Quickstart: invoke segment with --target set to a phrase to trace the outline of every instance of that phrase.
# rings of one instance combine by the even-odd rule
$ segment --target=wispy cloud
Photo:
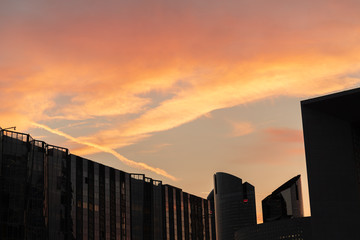
[[[96,133],[90,133],[78,139],[114,149],[139,141],[157,132],[169,130],[204,116],[215,110],[253,102],[277,96],[309,97],[356,86],[360,83],[356,73],[360,72],[360,35],[359,1],[303,1],[299,2],[279,1],[275,3],[267,1],[229,1],[222,3],[215,1],[183,1],[179,2],[156,0],[140,4],[136,1],[113,1],[103,4],[79,2],[73,6],[69,1],[57,1],[55,13],[52,5],[44,2],[16,4],[12,1],[6,1],[0,10],[0,92],[0,120],[3,125],[16,125],[24,130],[31,126],[30,122],[46,122],[53,123],[59,120],[70,120],[81,122],[96,118],[105,119],[108,125],[100,127]],[[78,151],[84,154],[101,150],[89,146],[85,146]],[[157,102],[154,97],[148,96],[149,91],[156,94],[171,93]],[[243,134],[250,129],[239,125],[237,134]]]
[[[247,135],[251,133],[255,130],[255,128],[252,123],[248,122],[233,122],[231,123],[233,130],[232,128],[232,132],[229,136],[236,137]]]
[[[109,153],[116,157],[119,160],[125,164],[131,167],[133,167],[139,169],[148,170],[157,174],[163,176],[172,180],[176,182],[177,178],[171,175],[164,170],[159,168],[155,168],[148,165],[144,163],[138,162],[133,161],[128,159],[120,154],[114,150],[107,147],[104,147],[100,145],[89,142],[79,140],[78,138],[75,138],[61,131],[54,129],[51,128],[45,125],[34,122],[30,123],[36,127],[44,129],[52,133],[63,137],[77,143],[91,147],[95,148],[103,152]]]

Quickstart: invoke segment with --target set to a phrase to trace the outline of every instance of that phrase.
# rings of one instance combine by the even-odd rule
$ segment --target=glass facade
[[[301,177],[302,176],[298,175],[285,183],[275,190],[273,193],[262,200],[263,218],[263,222],[276,221],[282,219],[296,218],[303,217],[303,207],[301,185]]]
[[[46,234],[45,229],[45,220],[43,212],[44,183],[44,167],[45,153],[46,151],[44,142],[33,140],[30,145],[30,157],[28,163],[28,194],[28,200],[25,207],[27,213],[26,217],[25,222],[28,227],[26,230],[26,238],[31,239],[45,239]]]
[[[28,141],[29,135],[7,131],[2,131],[1,135],[2,147],[0,187],[1,187],[0,194],[0,239],[21,239],[25,237],[25,228],[26,228],[24,212],[25,212],[26,200],[24,197],[26,193],[27,171],[27,167],[28,151],[30,146]]]
[[[216,235],[217,240],[223,240],[234,239],[235,230],[236,231],[241,228],[252,225],[256,225],[257,221],[256,220],[255,191],[254,187],[247,182],[243,183],[241,178],[223,172],[219,172],[214,175],[214,201],[215,213]]]
[[[164,222],[164,230],[163,239],[170,240],[199,240],[212,239],[211,228],[210,204],[208,200],[184,192],[180,189],[169,185],[163,185],[163,191],[164,211],[163,215],[165,219]]]
[[[68,222],[70,218],[70,207],[68,200],[70,194],[68,182],[69,182],[68,169],[68,163],[67,159],[68,155],[68,151],[67,149],[49,145],[46,146],[47,153],[45,158],[45,162],[47,173],[45,176],[45,180],[47,183],[47,187],[45,190],[45,195],[47,195],[47,202],[48,206],[47,211],[45,214],[47,221],[45,222],[48,232],[49,239],[59,240],[63,239],[67,239],[68,235],[70,232],[68,226],[69,226]]]
[[[211,239],[210,208],[209,201],[184,192],[180,189],[169,185],[163,185],[161,181],[149,178],[142,174],[129,174],[69,153],[68,149],[47,144],[41,141],[34,140],[27,134],[0,129],[0,239],[5,240],[25,239],[48,240],[143,240],[163,240],[167,239],[186,240]]]

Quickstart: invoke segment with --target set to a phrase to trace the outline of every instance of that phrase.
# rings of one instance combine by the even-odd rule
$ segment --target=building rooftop
[[[355,89],[349,90],[341,92],[318,97],[306,100],[301,101],[302,107],[306,107],[338,117],[352,121],[360,121],[360,111],[354,110],[354,103],[360,103],[360,88]]]

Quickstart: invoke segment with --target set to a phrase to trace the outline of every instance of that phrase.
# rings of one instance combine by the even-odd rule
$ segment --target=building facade
[[[329,240],[342,239],[360,239],[360,232],[359,230],[360,220],[360,112],[357,108],[360,98],[360,88],[307,100],[301,102],[302,116],[308,178],[313,232],[314,239],[325,239]]]
[[[264,224],[265,222],[276,221],[282,219],[298,218],[304,216],[302,195],[301,186],[301,177],[302,176],[298,175],[288,181],[272,192],[273,193],[262,200],[263,220]]]
[[[240,228],[235,235],[235,240],[312,240],[311,227],[311,217],[303,217],[303,207],[301,187],[301,177],[299,174],[283,184],[274,191],[262,201],[263,215],[263,219],[264,223],[256,225]]]
[[[214,196],[214,188],[209,194],[207,198],[207,200],[209,200],[210,207],[210,211],[211,227],[211,231],[213,239],[216,239],[216,230],[215,217],[215,213]]]
[[[238,230],[235,234],[235,240],[312,240],[311,229],[311,217],[303,217],[301,218],[297,218],[281,220],[274,221],[256,225],[252,226],[245,227]]]
[[[214,175],[214,198],[215,212],[216,234],[217,240],[225,240],[234,239],[234,235],[237,230],[243,227],[251,225],[256,225],[257,222],[256,217],[255,194],[255,190],[253,186],[246,182],[243,184],[241,179],[235,176],[225,173],[219,172]]]
[[[44,240],[151,240],[203,240],[212,239],[209,201],[184,192],[180,189],[169,185],[163,185],[161,181],[149,178],[142,174],[127,173],[69,153],[68,149],[50,145],[44,142],[32,139],[30,135],[22,133],[0,129],[0,239],[5,240],[29,239]]]

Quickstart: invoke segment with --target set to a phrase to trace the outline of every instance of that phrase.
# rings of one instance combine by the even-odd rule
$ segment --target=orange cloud
[[[275,96],[297,96],[306,97],[335,91],[359,85],[360,57],[360,44],[358,2],[350,1],[303,1],[299,2],[279,1],[275,3],[267,1],[229,1],[222,3],[215,1],[187,1],[175,2],[156,0],[139,4],[135,1],[112,1],[100,4],[80,2],[75,6],[65,1],[56,3],[56,12],[53,5],[44,2],[21,5],[7,2],[0,9],[0,80],[1,121],[9,125],[22,125],[24,130],[30,127],[29,122],[54,122],[59,119],[82,121],[92,119],[106,121],[109,125],[100,128],[97,133],[79,138],[83,141],[94,143],[114,149],[140,141],[155,132],[164,131],[194,120],[214,110],[248,103]],[[82,153],[94,153],[96,148],[86,146],[77,150]]]

